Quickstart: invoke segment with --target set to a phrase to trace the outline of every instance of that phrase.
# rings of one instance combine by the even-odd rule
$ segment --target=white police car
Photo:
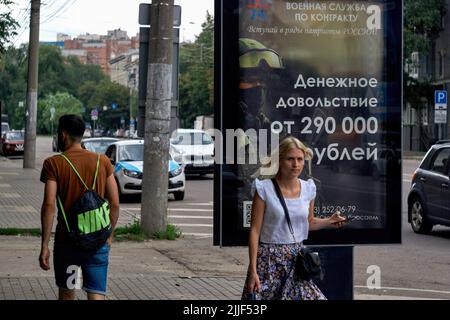
[[[144,140],[124,140],[113,143],[109,146],[105,153],[106,155],[114,166],[114,173],[119,189],[120,195],[129,194],[139,194],[142,190],[142,176],[143,168],[144,146]],[[174,194],[175,200],[183,200],[185,192],[185,179],[184,168],[172,159],[172,157],[169,153],[169,184],[168,188],[169,194]]]

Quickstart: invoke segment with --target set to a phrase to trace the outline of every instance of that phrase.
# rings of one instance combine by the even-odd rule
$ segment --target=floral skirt
[[[305,281],[294,278],[294,273],[295,259],[302,246],[300,243],[292,244],[268,244],[260,243],[257,256],[257,271],[262,289],[255,295],[256,300],[326,300],[326,298],[312,280]],[[243,288],[242,300],[247,300],[248,291],[247,288],[248,277]]]

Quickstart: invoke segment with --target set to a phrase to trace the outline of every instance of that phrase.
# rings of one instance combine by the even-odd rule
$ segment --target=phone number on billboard
[[[320,207],[314,207],[314,214],[332,214],[338,212],[342,213],[343,214],[348,214],[355,213],[357,208],[356,206],[322,206]]]

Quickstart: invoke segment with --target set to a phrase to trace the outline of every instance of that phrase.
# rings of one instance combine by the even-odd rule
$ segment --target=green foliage
[[[11,228],[0,228],[0,235],[13,236],[33,236],[37,237],[41,236],[41,230],[39,229],[31,229]]]
[[[0,8],[2,9],[0,12],[0,54],[5,53],[5,44],[9,42],[11,38],[17,34],[16,30],[19,26],[18,22],[12,17],[10,9],[10,5],[15,3],[10,0],[0,0]]]
[[[53,134],[56,130],[57,122],[60,116],[67,114],[77,114],[81,116],[83,112],[83,107],[81,102],[73,96],[66,92],[57,92],[59,93],[47,95],[44,99],[38,101],[38,115],[37,128],[39,132],[44,133],[51,133],[51,129],[52,123],[50,119],[51,115],[51,107],[55,108],[55,113],[53,122],[54,128]]]
[[[183,43],[180,47],[180,69],[179,92],[179,104],[180,102],[179,114],[182,127],[193,127],[195,117],[199,115],[209,115],[213,113],[214,93],[214,17],[207,12],[206,20],[202,25],[202,31],[194,43]]]
[[[140,221],[139,219],[135,218],[132,224],[128,224],[124,227],[119,227],[115,229],[114,234],[114,239],[119,241],[123,240],[136,241],[143,241],[147,239],[147,237],[143,231],[141,230]],[[180,237],[182,233],[180,229],[174,225],[168,224],[166,230],[162,230],[155,233],[152,238],[162,240],[174,240]]]
[[[161,240],[174,240],[180,237],[181,237],[182,233],[180,229],[174,225],[168,224],[166,228],[166,230],[162,230],[157,232],[154,234],[154,238]]]
[[[75,57],[64,58],[59,48],[47,45],[41,45],[39,51],[38,120],[37,127],[38,133],[50,133],[49,110],[51,106],[46,109],[48,101],[66,92],[66,97],[72,97],[62,101],[64,110],[80,114],[80,107],[86,107],[85,120],[90,122],[89,111],[95,107],[111,106],[112,102],[118,104],[119,108],[113,111],[109,110],[100,116],[100,124],[106,128],[117,128],[120,124],[120,117],[129,118],[129,92],[127,88],[116,83],[112,83],[98,65],[84,65]],[[23,44],[20,48],[8,47],[4,54],[0,56],[0,98],[3,108],[2,112],[7,114],[12,128],[20,129],[25,127],[25,118],[28,62],[27,57],[27,46]],[[56,112],[55,122],[62,113]],[[75,103],[70,109],[68,103]],[[137,105],[137,96],[133,101]],[[23,103],[23,107],[19,107],[19,102]],[[51,101],[57,103],[61,101]],[[53,107],[58,110],[58,106]]]
[[[411,54],[418,51],[420,57],[426,56],[430,51],[432,43],[439,35],[442,30],[441,25],[441,16],[446,13],[445,6],[445,0],[404,0],[404,60],[407,65],[412,65]],[[419,81],[410,77],[406,72],[404,77],[405,101],[409,102],[413,108],[420,108],[423,104],[422,99],[425,98],[431,99],[434,89],[429,79],[422,79]]]
[[[87,97],[90,91],[92,94],[86,104],[91,109],[96,107],[99,111],[99,126],[106,128],[116,128],[120,127],[120,122],[121,118],[125,119],[129,119],[129,89],[119,84],[106,80],[99,83],[95,83],[91,82],[88,87],[82,88]],[[112,103],[117,104],[117,109],[113,110],[112,107]],[[109,109],[106,111],[102,111],[105,105]]]
[[[441,25],[441,17],[445,12],[445,0],[404,0],[404,40],[405,42],[404,49],[405,58],[410,59],[411,53],[414,52],[425,53],[429,50],[432,39],[433,40],[437,37],[442,30]]]
[[[118,241],[122,241],[126,240],[131,241],[138,241],[138,242],[146,240],[146,238],[145,234],[141,231],[140,226],[140,222],[139,220],[135,218],[133,222],[134,223],[128,224],[124,227],[119,227],[114,230],[114,239]]]

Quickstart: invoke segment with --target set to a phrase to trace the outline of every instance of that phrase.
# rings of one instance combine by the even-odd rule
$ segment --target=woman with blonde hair
[[[346,221],[337,213],[326,219],[314,217],[314,199],[316,195],[316,187],[312,178],[306,181],[299,178],[305,164],[305,160],[313,159],[313,152],[295,137],[289,136],[282,140],[278,147],[271,155],[270,159],[266,159],[256,174],[259,178],[255,179],[253,186],[255,190],[253,200],[251,215],[251,224],[249,236],[249,264],[246,282],[244,288],[242,298],[246,299],[250,293],[258,300],[279,300],[283,299],[296,300],[322,300],[326,298],[312,280],[301,280],[294,277],[295,258],[302,247],[302,242],[307,239],[309,230],[315,230],[341,227]],[[286,203],[292,226],[292,234],[289,228],[283,207],[276,193],[274,183],[270,178],[274,178]]]

